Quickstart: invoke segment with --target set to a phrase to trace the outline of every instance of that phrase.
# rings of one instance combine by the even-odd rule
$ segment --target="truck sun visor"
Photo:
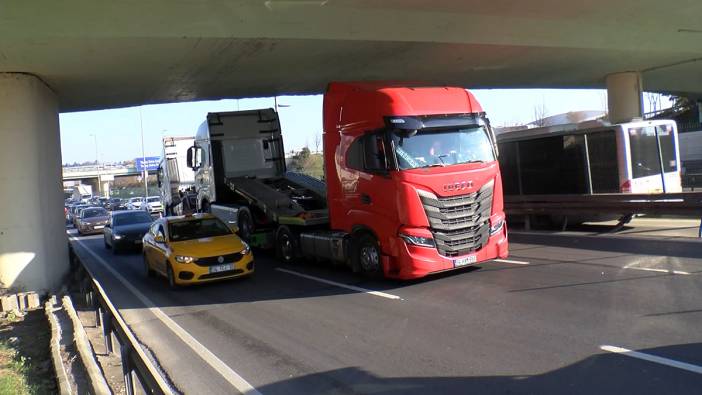
[[[436,128],[463,127],[480,126],[484,124],[482,114],[455,114],[443,115],[421,116],[395,116],[385,117],[385,123],[388,128],[403,130],[412,130]]]

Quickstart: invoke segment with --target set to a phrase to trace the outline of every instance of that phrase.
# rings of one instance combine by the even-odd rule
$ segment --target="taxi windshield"
[[[207,218],[201,219],[175,222],[169,223],[169,233],[171,241],[182,241],[205,238],[212,237],[223,236],[232,234],[231,230],[221,221],[215,218]]]

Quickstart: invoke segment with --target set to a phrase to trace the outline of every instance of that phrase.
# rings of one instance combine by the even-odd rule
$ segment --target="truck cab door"
[[[353,147],[348,151],[353,151],[360,157],[353,161],[360,170],[355,191],[345,191],[345,198],[350,228],[360,225],[370,228],[380,240],[396,233],[395,225],[397,220],[396,196],[394,182],[390,175],[390,165],[388,161],[390,150],[382,133],[375,133],[366,135],[356,140],[353,144],[361,144],[355,148]]]

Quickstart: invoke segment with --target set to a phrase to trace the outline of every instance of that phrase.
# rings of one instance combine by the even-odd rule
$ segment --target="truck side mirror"
[[[161,188],[162,184],[161,175],[162,169],[163,168],[159,166],[158,170],[156,176],[157,174],[157,183],[159,188]]]
[[[194,168],[193,161],[195,146],[188,148],[187,153],[187,159],[186,161],[187,167],[195,169]]]

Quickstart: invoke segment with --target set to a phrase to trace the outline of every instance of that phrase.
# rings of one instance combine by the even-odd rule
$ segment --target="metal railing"
[[[620,226],[628,221],[633,214],[676,215],[684,215],[702,218],[702,202],[702,192],[690,192],[686,193],[646,194],[599,194],[567,195],[521,195],[505,196],[505,212],[509,215],[524,215],[528,217],[532,215],[556,215],[609,214],[621,215]],[[702,238],[702,219],[701,220],[698,236]]]
[[[117,340],[118,350],[120,354],[126,394],[131,395],[137,393],[137,384],[146,394],[160,394],[169,395],[174,393],[170,385],[150,358],[117,309],[112,303],[101,285],[87,266],[83,264],[79,256],[75,252],[72,246],[69,242],[69,252],[72,266],[77,269],[80,292],[85,301],[86,305],[94,308],[96,316],[96,325],[101,327],[107,354],[115,353],[115,346],[113,339]]]

